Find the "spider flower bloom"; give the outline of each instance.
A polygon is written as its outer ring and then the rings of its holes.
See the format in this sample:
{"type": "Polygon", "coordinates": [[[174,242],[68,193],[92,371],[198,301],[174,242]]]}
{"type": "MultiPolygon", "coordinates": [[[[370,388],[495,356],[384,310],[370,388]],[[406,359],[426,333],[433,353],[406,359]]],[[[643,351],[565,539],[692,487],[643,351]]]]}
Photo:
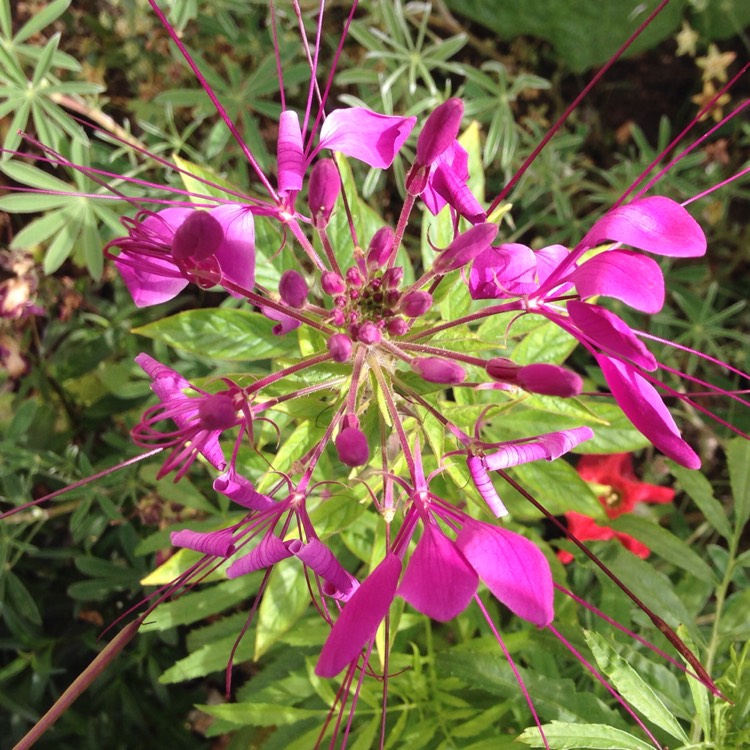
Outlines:
{"type": "MultiPolygon", "coordinates": [[[[604,455],[584,455],[577,464],[577,471],[583,479],[596,485],[598,490],[603,492],[598,496],[608,518],[615,518],[622,514],[631,513],[639,503],[652,503],[663,504],[672,502],[675,494],[673,488],[651,484],[638,480],[633,469],[632,455],[628,453],[604,455]]],[[[581,541],[618,539],[629,551],[645,559],[651,551],[644,544],[629,535],[595,523],[590,517],[574,512],[566,512],[565,516],[569,531],[581,541]]],[[[557,553],[562,562],[569,563],[575,558],[569,552],[562,550],[557,553]]]]}
{"type": "Polygon", "coordinates": [[[176,469],[175,481],[182,477],[199,455],[203,455],[210,464],[220,471],[224,471],[228,466],[219,442],[219,437],[224,431],[241,425],[240,437],[251,430],[251,416],[241,389],[234,386],[213,395],[197,389],[178,373],[142,352],[135,360],[152,380],[151,387],[161,403],[147,409],[141,421],[132,431],[133,441],[144,446],[159,445],[172,450],[157,476],[162,477],[176,469]],[[168,419],[175,423],[177,429],[169,430],[159,429],[155,426],[168,419]],[[190,397],[190,391],[198,395],[190,397]]]}
{"type": "MultiPolygon", "coordinates": [[[[205,211],[184,207],[168,208],[157,213],[142,211],[133,219],[123,219],[129,235],[111,241],[104,250],[117,246],[121,252],[114,260],[136,305],[143,307],[158,304],[172,299],[191,282],[206,287],[227,283],[249,290],[253,289],[255,264],[254,223],[251,207],[227,204],[205,211]]],[[[231,288],[230,293],[237,295],[231,288]]]]}
{"type": "Polygon", "coordinates": [[[662,452],[688,468],[699,468],[700,459],[682,437],[676,424],[645,372],[655,369],[656,362],[628,325],[614,314],[587,300],[598,296],[613,297],[638,310],[649,313],[659,312],[664,300],[664,283],[661,268],[650,258],[630,250],[611,248],[579,263],[585,252],[607,240],[631,245],[651,253],[677,257],[696,257],[706,252],[706,239],[700,227],[682,206],[666,198],[651,196],[613,210],[600,219],[570,253],[560,246],[551,246],[536,253],[520,244],[491,248],[476,259],[470,273],[469,289],[475,299],[522,298],[526,308],[545,316],[565,329],[585,345],[594,355],[615,399],[634,425],[662,452]],[[554,300],[564,295],[568,301],[566,311],[562,312],[554,300]]]}

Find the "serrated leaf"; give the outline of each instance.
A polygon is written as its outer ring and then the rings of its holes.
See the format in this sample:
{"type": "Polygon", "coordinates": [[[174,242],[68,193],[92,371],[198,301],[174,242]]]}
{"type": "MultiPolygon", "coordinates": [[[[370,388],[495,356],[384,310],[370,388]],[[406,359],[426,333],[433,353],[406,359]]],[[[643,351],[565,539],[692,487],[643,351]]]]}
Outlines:
{"type": "Polygon", "coordinates": [[[215,705],[203,705],[198,708],[213,716],[240,726],[270,726],[294,724],[307,719],[314,718],[324,720],[328,714],[328,709],[309,709],[262,703],[248,702],[244,703],[215,705]]]}
{"type": "MultiPolygon", "coordinates": [[[[549,747],[553,750],[654,750],[652,745],[622,730],[601,724],[580,724],[554,721],[542,726],[549,747]]],[[[538,728],[534,727],[525,730],[517,739],[522,742],[533,747],[546,747],[538,728]]]]}
{"type": "Polygon", "coordinates": [[[677,720],[669,711],[655,692],[621,656],[599,635],[593,632],[585,631],[584,636],[601,671],[609,677],[617,691],[629,704],[649,720],[669,734],[683,743],[690,742],[687,735],[677,720]]]}
{"type": "Polygon", "coordinates": [[[279,357],[297,352],[296,338],[287,336],[275,336],[272,331],[275,323],[259,313],[244,310],[220,309],[201,309],[186,311],[137,328],[133,332],[203,357],[235,361],[254,361],[279,357]]]}

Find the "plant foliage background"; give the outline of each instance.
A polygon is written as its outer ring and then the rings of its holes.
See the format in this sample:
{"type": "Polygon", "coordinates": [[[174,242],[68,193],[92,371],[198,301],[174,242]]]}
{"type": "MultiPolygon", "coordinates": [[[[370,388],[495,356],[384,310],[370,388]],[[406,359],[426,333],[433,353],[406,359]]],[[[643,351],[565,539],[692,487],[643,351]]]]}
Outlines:
{"type": "MultiPolygon", "coordinates": [[[[135,455],[127,434],[149,401],[149,386],[132,359],[146,350],[194,379],[247,370],[260,374],[304,340],[275,338],[262,319],[218,295],[193,288],[159,309],[136,309],[101,250],[120,231],[118,203],[76,196],[120,187],[32,160],[4,158],[0,202],[2,282],[21,292],[25,312],[0,318],[0,425],[0,494],[4,503],[21,504],[135,455]],[[69,191],[67,196],[24,192],[23,187],[69,191]]],[[[689,439],[708,457],[702,474],[679,468],[647,450],[642,436],[613,416],[600,451],[638,451],[637,468],[643,479],[676,486],[677,502],[613,524],[647,544],[653,553],[645,562],[609,542],[593,544],[602,561],[692,643],[731,703],[717,700],[569,601],[557,610],[561,630],[589,653],[670,747],[750,747],[750,587],[746,524],[750,515],[750,448],[689,412],[689,439]]],[[[332,697],[332,686],[311,671],[327,627],[310,612],[301,576],[281,567],[236,658],[233,703],[223,698],[223,669],[261,577],[216,581],[160,608],[133,643],[38,745],[42,748],[310,748],[332,697]]],[[[337,74],[334,99],[388,113],[422,114],[453,94],[463,96],[470,125],[464,142],[473,159],[473,175],[494,196],[590,74],[623,41],[635,3],[606,0],[592,16],[589,2],[506,2],[489,14],[486,3],[372,1],[362,3],[337,74]]],[[[180,181],[139,154],[143,149],[246,189],[249,173],[241,155],[142,0],[0,2],[0,131],[6,151],[25,150],[20,130],[79,162],[131,177],[180,181]]],[[[96,654],[102,629],[143,596],[143,579],[164,583],[184,553],[170,557],[169,531],[185,526],[212,529],[230,517],[198,467],[176,486],[146,462],[0,523],[0,737],[18,739],[96,654]]],[[[512,222],[503,226],[507,240],[571,243],[690,119],[707,84],[701,60],[727,51],[747,60],[750,9],[745,2],[675,2],[583,104],[533,165],[513,195],[512,222]]],[[[448,628],[406,610],[401,617],[393,667],[404,672],[391,682],[392,723],[388,747],[497,748],[510,744],[532,722],[507,664],[470,609],[448,628]]],[[[707,259],[665,266],[669,298],[663,314],[639,326],[748,370],[747,280],[750,269],[747,184],[739,181],[701,202],[700,219],[710,241],[707,259]]],[[[279,106],[266,2],[177,0],[164,6],[262,166],[270,165],[279,106]]],[[[555,640],[509,618],[504,634],[544,721],[561,721],[557,747],[600,747],[569,726],[594,722],[627,732],[630,724],[555,640]]],[[[749,123],[738,117],[667,176],[661,191],[679,201],[708,188],[748,163],[749,123]]],[[[646,638],[659,640],[648,620],[584,562],[555,568],[556,578],[646,638]]],[[[517,475],[554,514],[596,497],[568,465],[558,463],[518,470],[517,475]]],[[[353,559],[362,559],[375,528],[364,528],[361,504],[330,503],[321,522],[339,531],[353,559]]],[[[287,95],[303,98],[308,77],[291,9],[279,2],[287,95]]],[[[379,685],[365,682],[351,748],[370,748],[379,725],[379,685]]],[[[671,348],[659,353],[665,362],[731,389],[748,385],[671,348]]],[[[364,202],[377,199],[384,216],[404,177],[394,180],[358,171],[364,202]]],[[[566,415],[529,410],[520,415],[519,433],[550,430],[566,415]]],[[[297,431],[275,454],[281,463],[320,432],[313,413],[305,431],[297,431]]],[[[337,42],[346,5],[334,3],[324,18],[329,55],[337,42]]],[[[514,514],[549,539],[537,513],[510,496],[514,514]]],[[[750,419],[725,402],[710,407],[746,432],[750,419]]],[[[285,268],[283,255],[257,264],[270,286],[285,268]]],[[[528,355],[565,347],[540,329],[528,355]]],[[[312,30],[317,7],[303,3],[303,20],[312,30]]],[[[733,103],[748,95],[747,80],[731,91],[733,103]]]]}

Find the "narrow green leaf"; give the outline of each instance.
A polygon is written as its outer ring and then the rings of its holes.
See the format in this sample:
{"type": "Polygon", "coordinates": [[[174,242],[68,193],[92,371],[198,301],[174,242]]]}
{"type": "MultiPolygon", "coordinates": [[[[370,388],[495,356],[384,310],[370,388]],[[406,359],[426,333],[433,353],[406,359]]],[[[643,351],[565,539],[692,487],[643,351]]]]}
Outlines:
{"type": "Polygon", "coordinates": [[[719,501],[714,497],[710,482],[698,471],[691,471],[670,461],[670,470],[677,479],[681,487],[696,504],[712,527],[728,540],[732,537],[732,530],[723,507],[719,501]]]}
{"type": "Polygon", "coordinates": [[[56,0],[38,11],[32,14],[30,18],[18,32],[12,40],[16,44],[25,41],[52,23],[64,13],[70,5],[71,0],[56,0]]]}
{"type": "Polygon", "coordinates": [[[601,671],[608,676],[619,693],[628,703],[650,721],[684,744],[690,740],[676,718],[672,715],[655,692],[638,674],[605,640],[602,636],[590,631],[585,631],[584,636],[601,671]]]}
{"type": "Polygon", "coordinates": [[[274,567],[262,599],[258,614],[254,659],[258,659],[289,630],[293,627],[308,607],[310,598],[303,567],[297,559],[283,561],[274,567]]]}
{"type": "Polygon", "coordinates": [[[200,309],[183,312],[135,329],[133,332],[203,357],[235,361],[254,361],[279,357],[297,350],[296,338],[287,336],[275,336],[272,331],[275,323],[259,313],[244,310],[220,309],[200,309]]]}
{"type": "MultiPolygon", "coordinates": [[[[0,197],[0,209],[14,214],[43,212],[51,209],[58,208],[68,205],[73,200],[70,196],[53,194],[19,193],[14,193],[0,197]]],[[[15,247],[14,243],[11,243],[11,247],[15,247]]]]}
{"type": "Polygon", "coordinates": [[[738,532],[744,527],[750,517],[750,442],[742,438],[736,438],[729,442],[727,453],[730,478],[734,501],[735,522],[738,532]]]}
{"type": "Polygon", "coordinates": [[[44,47],[41,55],[34,70],[31,86],[34,88],[38,87],[49,72],[53,57],[59,44],[61,34],[57,33],[52,36],[44,47]]]}
{"type": "Polygon", "coordinates": [[[681,568],[700,580],[713,584],[717,584],[716,577],[707,562],[684,542],[676,536],[652,521],[632,514],[625,514],[613,520],[608,524],[615,530],[629,534],[642,542],[654,552],[664,559],[681,568]]]}
{"type": "Polygon", "coordinates": [[[180,176],[186,190],[196,195],[189,198],[192,202],[206,204],[206,196],[226,199],[237,200],[237,196],[232,194],[237,191],[231,184],[214,173],[208,168],[189,161],[173,153],[172,159],[180,170],[180,176]]]}
{"type": "Polygon", "coordinates": [[[11,12],[8,0],[0,0],[0,31],[7,40],[10,40],[12,33],[12,21],[11,12]]]}
{"type": "MultiPolygon", "coordinates": [[[[551,750],[572,750],[576,749],[589,750],[654,750],[652,745],[624,731],[603,724],[580,724],[554,721],[541,727],[551,750]]],[[[527,728],[517,739],[533,747],[545,747],[538,728],[527,728]]]]}
{"type": "Polygon", "coordinates": [[[249,702],[245,703],[214,705],[204,705],[198,706],[199,709],[213,716],[240,726],[272,726],[294,724],[301,721],[312,718],[324,720],[328,714],[328,709],[306,709],[280,705],[249,702]]]}

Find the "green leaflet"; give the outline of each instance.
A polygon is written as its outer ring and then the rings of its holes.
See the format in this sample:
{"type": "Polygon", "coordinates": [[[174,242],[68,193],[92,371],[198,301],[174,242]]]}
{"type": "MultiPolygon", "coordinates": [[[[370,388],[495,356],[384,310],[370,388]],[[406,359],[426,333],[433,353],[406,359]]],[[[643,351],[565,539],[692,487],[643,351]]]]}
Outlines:
{"type": "Polygon", "coordinates": [[[275,323],[259,313],[243,310],[218,308],[220,309],[199,309],[182,312],[137,328],[133,332],[199,356],[234,361],[254,361],[279,357],[297,351],[297,343],[293,337],[274,335],[272,331],[275,323]]]}

